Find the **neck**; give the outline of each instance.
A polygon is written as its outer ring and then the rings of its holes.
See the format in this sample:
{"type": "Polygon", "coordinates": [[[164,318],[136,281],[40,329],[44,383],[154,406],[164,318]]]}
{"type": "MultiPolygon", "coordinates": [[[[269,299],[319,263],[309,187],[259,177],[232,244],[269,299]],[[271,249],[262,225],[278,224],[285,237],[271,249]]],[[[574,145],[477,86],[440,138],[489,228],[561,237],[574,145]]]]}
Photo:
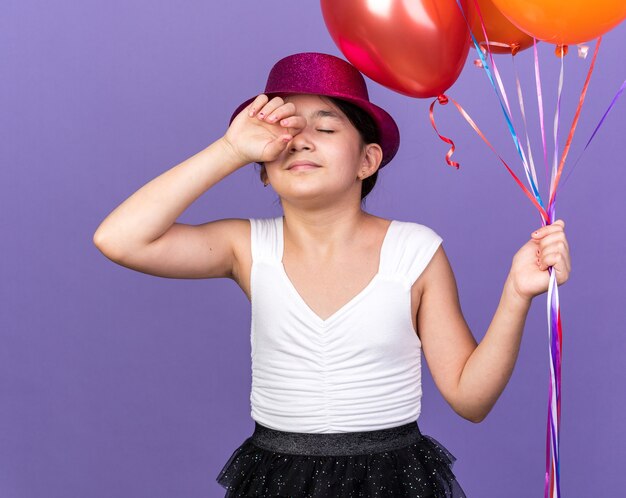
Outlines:
{"type": "Polygon", "coordinates": [[[351,208],[332,206],[311,210],[300,209],[286,202],[283,202],[284,218],[284,239],[301,251],[323,253],[339,247],[346,247],[356,239],[356,235],[366,221],[371,215],[365,212],[357,205],[351,208]]]}

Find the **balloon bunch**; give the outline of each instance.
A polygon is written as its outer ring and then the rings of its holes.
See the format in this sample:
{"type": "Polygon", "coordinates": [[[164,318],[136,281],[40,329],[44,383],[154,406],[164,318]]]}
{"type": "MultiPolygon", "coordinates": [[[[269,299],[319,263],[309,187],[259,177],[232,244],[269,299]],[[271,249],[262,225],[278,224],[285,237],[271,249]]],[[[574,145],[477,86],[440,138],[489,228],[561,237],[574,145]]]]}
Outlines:
{"type": "MultiPolygon", "coordinates": [[[[437,97],[430,105],[430,120],[438,136],[451,146],[445,158],[449,165],[458,168],[459,164],[451,159],[455,146],[451,139],[440,134],[434,122],[434,105],[452,102],[470,125],[492,150],[539,212],[543,225],[551,224],[554,219],[557,189],[578,121],[600,45],[601,36],[626,18],[626,2],[622,0],[605,0],[591,4],[586,0],[400,0],[321,0],[323,16],[331,37],[348,60],[371,79],[403,95],[421,98],[437,97]],[[560,73],[553,133],[554,145],[548,203],[544,203],[540,194],[527,124],[521,85],[515,68],[516,88],[525,137],[525,149],[514,126],[511,107],[493,54],[509,54],[515,67],[515,55],[533,46],[535,77],[544,163],[548,177],[548,156],[537,45],[539,41],[555,44],[555,53],[560,59],[560,73]],[[474,63],[483,68],[495,92],[526,176],[528,189],[495,149],[462,106],[444,93],[457,79],[467,58],[470,44],[474,45],[479,58],[474,63]],[[568,52],[568,45],[587,42],[596,38],[597,42],[563,151],[559,159],[558,132],[564,74],[564,58],[568,52]]],[[[547,304],[550,365],[550,381],[546,443],[545,498],[561,497],[559,449],[561,409],[561,368],[562,332],[556,273],[549,267],[550,277],[547,304]]],[[[613,99],[584,147],[585,151],[626,86],[626,80],[613,99]]],[[[579,56],[586,57],[588,47],[579,44],[579,56]]]]}

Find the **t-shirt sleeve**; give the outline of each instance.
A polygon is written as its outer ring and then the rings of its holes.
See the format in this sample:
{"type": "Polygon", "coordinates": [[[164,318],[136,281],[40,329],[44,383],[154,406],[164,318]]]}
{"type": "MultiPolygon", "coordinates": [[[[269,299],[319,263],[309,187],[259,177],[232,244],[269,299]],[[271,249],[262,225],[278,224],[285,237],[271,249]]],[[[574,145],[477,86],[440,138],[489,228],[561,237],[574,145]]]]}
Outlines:
{"type": "Polygon", "coordinates": [[[443,241],[442,237],[432,229],[424,225],[414,223],[410,223],[407,227],[407,232],[405,236],[406,245],[403,264],[404,270],[408,283],[412,286],[422,273],[429,263],[437,250],[443,241]]]}
{"type": "Polygon", "coordinates": [[[249,218],[251,229],[251,253],[253,261],[272,261],[277,259],[280,252],[282,239],[279,227],[279,223],[283,221],[281,216],[276,218],[249,218]]]}

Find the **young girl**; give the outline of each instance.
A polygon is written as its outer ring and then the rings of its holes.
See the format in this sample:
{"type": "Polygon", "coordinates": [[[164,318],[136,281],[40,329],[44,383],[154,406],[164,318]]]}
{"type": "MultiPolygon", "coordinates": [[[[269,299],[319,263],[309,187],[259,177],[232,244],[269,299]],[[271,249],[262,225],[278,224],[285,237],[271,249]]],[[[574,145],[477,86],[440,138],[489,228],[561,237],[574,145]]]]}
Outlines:
{"type": "Polygon", "coordinates": [[[210,146],[146,184],[113,211],[93,235],[96,246],[113,262],[142,272],[170,278],[232,278],[251,300],[252,382],[251,403],[255,432],[236,449],[217,477],[229,497],[465,497],[451,470],[455,457],[436,440],[420,432],[417,422],[421,406],[421,351],[443,397],[459,415],[476,423],[484,419],[507,384],[517,357],[525,319],[533,297],[548,290],[548,266],[554,267],[559,285],[569,279],[570,257],[562,220],[537,230],[515,255],[497,310],[483,340],[478,346],[462,316],[454,277],[439,237],[432,229],[416,223],[379,218],[362,210],[362,201],[374,186],[380,168],[389,163],[399,147],[399,132],[391,115],[370,102],[363,77],[350,63],[326,54],[304,53],[282,58],[271,70],[265,92],[239,105],[225,134],[210,146]],[[195,199],[229,174],[253,161],[261,164],[261,180],[279,195],[284,216],[267,219],[225,219],[194,226],[174,222],[195,199]]]}

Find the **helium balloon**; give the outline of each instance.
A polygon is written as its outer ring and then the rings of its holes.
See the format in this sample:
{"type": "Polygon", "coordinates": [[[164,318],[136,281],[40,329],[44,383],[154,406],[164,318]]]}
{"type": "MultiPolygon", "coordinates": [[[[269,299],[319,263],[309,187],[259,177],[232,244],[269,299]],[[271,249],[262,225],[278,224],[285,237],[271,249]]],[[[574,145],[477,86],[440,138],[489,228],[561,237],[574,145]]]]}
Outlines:
{"type": "MultiPolygon", "coordinates": [[[[320,0],[324,19],[331,36],[338,47],[348,60],[363,73],[375,81],[404,95],[423,98],[440,95],[456,81],[467,58],[470,39],[467,24],[455,0],[320,0]]],[[[460,0],[463,8],[467,8],[467,0],[460,0]]]]}
{"type": "Polygon", "coordinates": [[[521,30],[538,39],[559,45],[576,44],[588,41],[597,38],[613,28],[626,18],[626,0],[601,0],[597,1],[579,0],[493,0],[498,9],[515,25],[521,30]]]}
{"type": "Polygon", "coordinates": [[[515,55],[518,51],[526,49],[533,45],[533,38],[519,29],[508,20],[498,9],[491,0],[477,0],[478,5],[478,10],[474,0],[468,0],[469,16],[472,33],[480,45],[486,42],[481,21],[481,16],[489,42],[489,49],[494,53],[515,55]]]}

